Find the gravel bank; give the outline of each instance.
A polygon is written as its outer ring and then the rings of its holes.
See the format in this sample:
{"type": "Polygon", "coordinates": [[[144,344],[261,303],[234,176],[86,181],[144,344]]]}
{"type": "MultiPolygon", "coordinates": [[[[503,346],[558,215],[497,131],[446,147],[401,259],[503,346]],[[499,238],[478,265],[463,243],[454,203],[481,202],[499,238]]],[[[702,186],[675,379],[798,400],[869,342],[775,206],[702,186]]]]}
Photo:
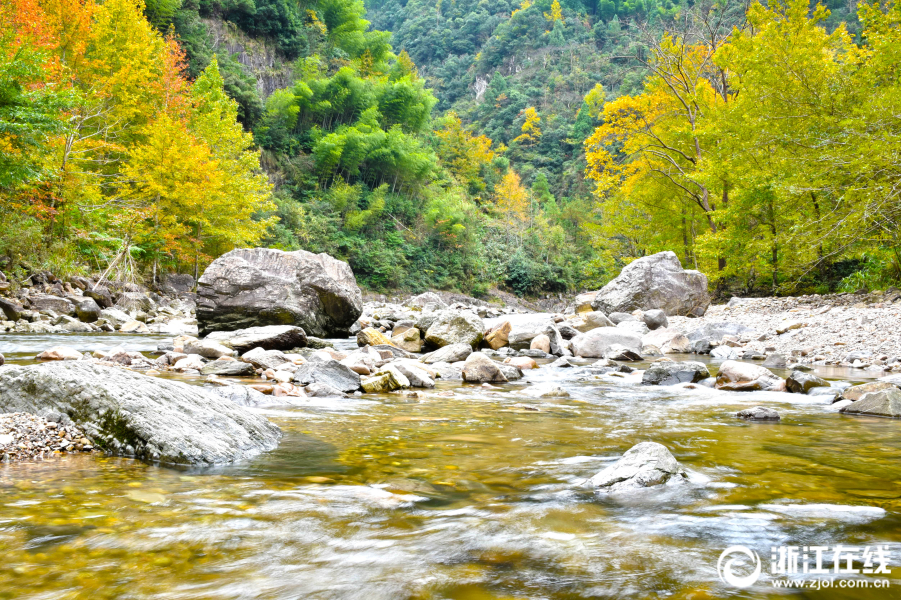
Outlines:
{"type": "Polygon", "coordinates": [[[50,457],[55,454],[77,452],[92,452],[93,448],[89,441],[80,430],[72,425],[63,425],[26,413],[0,413],[0,462],[10,462],[50,457]]]}
{"type": "Polygon", "coordinates": [[[867,369],[873,371],[901,371],[901,291],[891,290],[864,295],[848,294],[821,296],[817,295],[781,298],[732,299],[728,305],[711,306],[703,318],[669,317],[670,324],[689,333],[705,323],[722,322],[740,323],[754,329],[759,335],[743,335],[736,342],[740,348],[764,354],[775,352],[794,358],[794,362],[822,365],[844,366],[867,369]]]}

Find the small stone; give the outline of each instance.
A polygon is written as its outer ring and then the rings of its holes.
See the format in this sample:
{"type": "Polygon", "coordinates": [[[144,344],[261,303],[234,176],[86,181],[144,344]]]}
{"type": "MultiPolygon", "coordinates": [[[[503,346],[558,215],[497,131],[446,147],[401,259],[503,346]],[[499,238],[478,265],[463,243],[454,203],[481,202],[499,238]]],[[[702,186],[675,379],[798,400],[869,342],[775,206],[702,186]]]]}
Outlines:
{"type": "MultiPolygon", "coordinates": [[[[522,357],[515,357],[507,358],[504,362],[505,364],[509,364],[523,370],[538,369],[538,364],[533,358],[524,356],[522,357]]],[[[565,358],[561,358],[560,360],[565,360],[565,358]]]]}
{"type": "Polygon", "coordinates": [[[780,420],[780,416],[777,411],[767,407],[758,406],[748,409],[744,409],[736,413],[737,417],[748,420],[763,421],[776,421],[780,420]]]}
{"type": "Polygon", "coordinates": [[[590,479],[591,484],[596,487],[604,488],[612,492],[626,491],[664,484],[676,483],[687,480],[687,476],[684,470],[666,447],[656,442],[642,442],[629,449],[617,462],[603,470],[590,479]]]}
{"type": "Polygon", "coordinates": [[[503,322],[491,329],[485,337],[485,342],[491,349],[496,350],[508,345],[509,341],[509,335],[512,330],[512,324],[508,321],[503,321],[503,322]]]}
{"type": "Polygon", "coordinates": [[[82,358],[82,354],[73,348],[62,346],[57,346],[42,352],[35,357],[39,360],[79,360],[82,358]]]}
{"type": "Polygon", "coordinates": [[[463,380],[470,383],[499,382],[506,383],[508,380],[503,373],[498,364],[482,352],[477,352],[469,355],[466,359],[463,370],[463,380]]]}
{"type": "Polygon", "coordinates": [[[787,360],[785,356],[781,354],[777,353],[772,353],[767,356],[763,364],[764,367],[771,368],[785,368],[787,365],[787,360]]]}

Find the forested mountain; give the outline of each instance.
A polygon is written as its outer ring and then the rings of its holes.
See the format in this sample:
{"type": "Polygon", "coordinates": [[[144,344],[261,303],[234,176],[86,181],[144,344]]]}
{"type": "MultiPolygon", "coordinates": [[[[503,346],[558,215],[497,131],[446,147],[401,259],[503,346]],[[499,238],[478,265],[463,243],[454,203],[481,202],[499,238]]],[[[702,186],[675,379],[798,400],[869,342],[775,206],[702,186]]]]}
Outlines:
{"type": "Polygon", "coordinates": [[[815,7],[797,0],[767,8],[739,2],[674,2],[670,0],[438,0],[215,0],[14,0],[0,8],[0,129],[1,259],[5,270],[113,270],[149,281],[161,270],[194,270],[235,245],[258,244],[326,252],[350,262],[362,284],[374,289],[457,289],[478,294],[497,284],[524,295],[599,286],[630,259],[663,249],[676,250],[684,262],[704,270],[718,287],[746,293],[858,287],[869,282],[891,283],[901,277],[895,222],[898,122],[891,108],[898,99],[897,4],[815,7]]]}

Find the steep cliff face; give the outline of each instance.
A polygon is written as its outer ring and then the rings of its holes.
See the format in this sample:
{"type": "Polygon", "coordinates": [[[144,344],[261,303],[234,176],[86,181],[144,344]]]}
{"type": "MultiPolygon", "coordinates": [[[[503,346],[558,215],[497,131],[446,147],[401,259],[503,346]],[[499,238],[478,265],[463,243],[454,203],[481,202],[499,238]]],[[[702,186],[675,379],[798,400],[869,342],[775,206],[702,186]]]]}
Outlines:
{"type": "Polygon", "coordinates": [[[293,66],[291,61],[284,57],[271,43],[259,38],[251,38],[231,23],[218,18],[206,18],[201,20],[207,28],[216,51],[230,54],[256,80],[256,88],[263,101],[275,91],[288,86],[292,83],[293,66]]]}

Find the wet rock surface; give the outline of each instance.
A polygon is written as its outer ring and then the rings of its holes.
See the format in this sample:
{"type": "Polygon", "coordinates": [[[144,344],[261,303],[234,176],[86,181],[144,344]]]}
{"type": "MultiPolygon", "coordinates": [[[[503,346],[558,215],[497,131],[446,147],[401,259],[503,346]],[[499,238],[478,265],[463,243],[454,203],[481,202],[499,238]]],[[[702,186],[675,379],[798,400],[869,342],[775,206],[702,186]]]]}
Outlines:
{"type": "Polygon", "coordinates": [[[703,363],[690,361],[683,361],[679,362],[655,362],[644,371],[642,378],[642,385],[675,385],[681,383],[696,383],[710,376],[709,370],[703,363]]]}
{"type": "Polygon", "coordinates": [[[840,413],[855,415],[869,415],[882,417],[901,418],[901,390],[894,388],[889,388],[869,392],[862,394],[859,399],[840,409],[840,413]]]}
{"type": "Polygon", "coordinates": [[[742,410],[737,412],[736,416],[742,419],[754,421],[779,421],[781,418],[777,411],[768,407],[759,406],[742,410]]]}
{"type": "Polygon", "coordinates": [[[716,380],[716,388],[727,391],[785,391],[786,387],[785,381],[767,369],[762,366],[729,360],[720,365],[716,380]]]}

